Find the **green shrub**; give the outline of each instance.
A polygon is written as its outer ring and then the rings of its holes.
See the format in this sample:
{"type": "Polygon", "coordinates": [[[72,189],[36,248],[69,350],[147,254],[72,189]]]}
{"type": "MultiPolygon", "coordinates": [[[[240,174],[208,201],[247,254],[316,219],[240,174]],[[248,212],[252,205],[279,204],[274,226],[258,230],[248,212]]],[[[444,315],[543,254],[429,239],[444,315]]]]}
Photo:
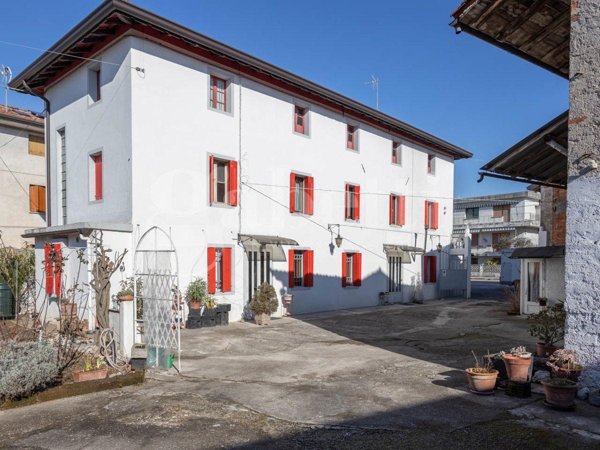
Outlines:
{"type": "Polygon", "coordinates": [[[210,297],[208,293],[206,281],[201,278],[197,278],[189,284],[186,292],[186,296],[189,301],[198,301],[203,302],[209,299],[210,297]]]}
{"type": "Polygon", "coordinates": [[[540,342],[551,345],[563,339],[565,326],[566,315],[562,303],[559,303],[546,308],[535,314],[531,314],[527,318],[529,325],[529,331],[531,336],[538,338],[540,342]]]}
{"type": "Polygon", "coordinates": [[[49,344],[42,342],[21,342],[10,341],[2,343],[0,350],[0,400],[8,400],[17,399],[29,396],[52,385],[59,375],[59,370],[57,358],[57,350],[49,344]]]}
{"type": "Polygon", "coordinates": [[[255,314],[266,314],[270,315],[276,311],[277,311],[279,305],[278,302],[275,290],[269,283],[263,283],[258,287],[256,292],[250,302],[250,309],[255,314]]]}

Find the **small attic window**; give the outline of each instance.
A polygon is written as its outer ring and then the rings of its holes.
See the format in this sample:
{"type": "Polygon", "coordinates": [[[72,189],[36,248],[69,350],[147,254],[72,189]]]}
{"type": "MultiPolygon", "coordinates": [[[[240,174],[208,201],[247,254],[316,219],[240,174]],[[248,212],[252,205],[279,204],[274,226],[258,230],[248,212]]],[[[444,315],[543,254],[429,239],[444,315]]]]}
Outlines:
{"type": "Polygon", "coordinates": [[[93,67],[88,70],[88,93],[93,103],[98,102],[101,98],[101,70],[100,65],[93,67]]]}

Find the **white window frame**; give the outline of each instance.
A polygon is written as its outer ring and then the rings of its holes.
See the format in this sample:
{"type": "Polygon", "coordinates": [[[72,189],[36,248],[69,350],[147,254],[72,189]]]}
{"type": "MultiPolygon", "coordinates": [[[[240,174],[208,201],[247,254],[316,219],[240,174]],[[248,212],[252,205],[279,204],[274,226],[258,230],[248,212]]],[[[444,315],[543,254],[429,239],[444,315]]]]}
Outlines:
{"type": "Polygon", "coordinates": [[[292,112],[293,116],[292,121],[292,131],[295,135],[306,137],[310,137],[311,130],[311,126],[310,119],[311,111],[310,106],[298,103],[294,103],[292,112]],[[296,131],[296,108],[301,108],[305,110],[304,119],[304,133],[296,131]]]}
{"type": "Polygon", "coordinates": [[[436,176],[436,171],[437,159],[436,155],[429,153],[427,155],[427,174],[432,176],[436,176]],[[429,170],[429,161],[431,157],[431,173],[429,170]]]}
{"type": "Polygon", "coordinates": [[[305,250],[294,250],[294,287],[304,287],[304,264],[305,250]]]}
{"type": "Polygon", "coordinates": [[[350,123],[346,123],[345,138],[345,146],[346,150],[357,153],[359,153],[359,132],[360,128],[358,124],[350,123]],[[354,148],[352,148],[348,147],[348,130],[349,126],[354,128],[353,139],[353,144],[354,148]]]}
{"type": "Polygon", "coordinates": [[[207,76],[207,106],[209,110],[233,117],[234,103],[234,79],[233,75],[225,73],[216,69],[209,69],[207,76]],[[226,94],[225,111],[212,106],[212,80],[213,76],[226,82],[225,92],[226,94]]]}
{"type": "Polygon", "coordinates": [[[391,164],[397,166],[402,166],[402,158],[403,154],[402,150],[403,146],[401,142],[399,141],[394,141],[396,140],[392,141],[392,153],[391,164]],[[393,162],[394,151],[398,152],[397,153],[397,162],[393,162]]]}
{"type": "Polygon", "coordinates": [[[229,181],[230,160],[220,159],[222,158],[213,157],[213,168],[212,168],[214,180],[213,192],[214,192],[213,204],[220,205],[229,205],[229,197],[228,193],[229,181]],[[218,188],[219,184],[218,175],[218,171],[219,165],[223,165],[225,169],[224,172],[224,200],[219,202],[218,198],[218,188]]]}
{"type": "Polygon", "coordinates": [[[356,252],[346,252],[346,262],[345,260],[346,268],[346,287],[350,287],[354,286],[354,259],[356,252]]]}

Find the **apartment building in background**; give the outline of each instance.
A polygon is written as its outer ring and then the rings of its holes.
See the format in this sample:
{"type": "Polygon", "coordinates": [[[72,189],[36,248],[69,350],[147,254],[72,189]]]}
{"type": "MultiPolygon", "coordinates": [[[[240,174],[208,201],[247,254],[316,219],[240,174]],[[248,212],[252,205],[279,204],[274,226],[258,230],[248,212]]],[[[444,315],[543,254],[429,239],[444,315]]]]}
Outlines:
{"type": "Polygon", "coordinates": [[[531,190],[521,192],[456,199],[454,203],[454,216],[453,235],[458,236],[463,236],[467,227],[471,234],[471,244],[472,264],[484,264],[491,260],[499,261],[502,249],[514,247],[526,247],[537,246],[540,241],[540,208],[541,194],[531,190]]]}
{"type": "MultiPolygon", "coordinates": [[[[21,236],[25,230],[34,227],[40,227],[45,225],[46,202],[46,177],[44,133],[44,118],[31,111],[10,106],[0,105],[0,236],[4,245],[19,248],[23,247],[27,240],[21,236]]],[[[29,244],[34,241],[29,239],[29,244]]]]}
{"type": "MultiPolygon", "coordinates": [[[[469,152],[389,116],[124,1],[106,1],[51,48],[57,53],[45,53],[12,81],[13,88],[24,82],[50,102],[49,227],[31,230],[26,235],[35,239],[38,261],[43,261],[50,245],[65,255],[81,250],[94,257],[90,242],[94,231],[101,230],[106,244],[113,250],[128,249],[120,277],[156,270],[175,272],[182,291],[194,278],[204,278],[217,301],[232,304],[231,319],[241,319],[257,286],[266,281],[274,286],[278,295],[293,294],[293,313],[302,313],[378,305],[383,292],[396,301],[438,298],[441,267],[447,252],[440,251],[451,244],[454,160],[471,157],[469,152]],[[70,58],[72,53],[95,61],[70,58]]],[[[67,259],[58,285],[45,279],[47,295],[60,295],[60,287],[90,276],[78,270],[75,257],[67,259]]],[[[41,262],[38,277],[45,282],[41,262]]]]}

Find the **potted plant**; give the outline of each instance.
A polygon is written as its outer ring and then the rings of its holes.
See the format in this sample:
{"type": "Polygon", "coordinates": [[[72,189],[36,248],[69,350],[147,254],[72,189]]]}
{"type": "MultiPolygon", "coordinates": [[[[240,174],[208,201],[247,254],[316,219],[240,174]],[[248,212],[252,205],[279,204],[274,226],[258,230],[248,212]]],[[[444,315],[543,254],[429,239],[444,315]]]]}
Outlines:
{"type": "Polygon", "coordinates": [[[548,358],[547,365],[551,370],[553,377],[568,379],[572,381],[577,382],[584,367],[578,363],[577,355],[574,350],[560,349],[557,350],[548,358]]]}
{"type": "Polygon", "coordinates": [[[492,393],[495,387],[499,371],[492,368],[492,358],[488,351],[487,357],[483,357],[480,361],[473,351],[472,353],[475,359],[475,367],[467,368],[465,371],[467,375],[470,390],[474,393],[479,394],[488,394],[492,393]]]}
{"type": "Polygon", "coordinates": [[[546,404],[551,407],[562,410],[570,410],[575,406],[574,401],[576,394],[577,394],[578,384],[571,380],[563,378],[554,378],[542,382],[546,398],[546,404]]]}
{"type": "Polygon", "coordinates": [[[133,301],[134,297],[134,284],[133,277],[130,277],[120,281],[121,290],[117,293],[117,297],[120,302],[133,301]]]}
{"type": "Polygon", "coordinates": [[[193,310],[197,310],[201,309],[202,305],[211,298],[208,293],[206,281],[201,278],[197,278],[189,284],[186,292],[186,296],[188,303],[189,308],[193,310]]]}
{"type": "Polygon", "coordinates": [[[508,377],[510,381],[521,383],[525,383],[529,381],[533,361],[531,353],[526,351],[525,346],[519,346],[521,347],[512,348],[510,352],[502,355],[505,365],[508,377]]]}
{"type": "Polygon", "coordinates": [[[535,314],[530,315],[527,319],[529,323],[529,331],[531,335],[538,338],[537,349],[537,357],[548,357],[558,349],[553,345],[564,337],[564,331],[566,315],[562,303],[558,304],[548,307],[535,314]]]}
{"type": "Polygon", "coordinates": [[[250,308],[254,315],[255,321],[257,325],[268,325],[270,322],[270,315],[275,312],[279,306],[275,289],[269,283],[263,283],[258,287],[256,292],[250,302],[250,308]]]}
{"type": "Polygon", "coordinates": [[[73,378],[75,382],[80,382],[96,380],[103,379],[107,378],[108,374],[108,369],[106,366],[102,357],[96,355],[86,354],[84,364],[83,370],[75,371],[73,373],[73,378]]]}

